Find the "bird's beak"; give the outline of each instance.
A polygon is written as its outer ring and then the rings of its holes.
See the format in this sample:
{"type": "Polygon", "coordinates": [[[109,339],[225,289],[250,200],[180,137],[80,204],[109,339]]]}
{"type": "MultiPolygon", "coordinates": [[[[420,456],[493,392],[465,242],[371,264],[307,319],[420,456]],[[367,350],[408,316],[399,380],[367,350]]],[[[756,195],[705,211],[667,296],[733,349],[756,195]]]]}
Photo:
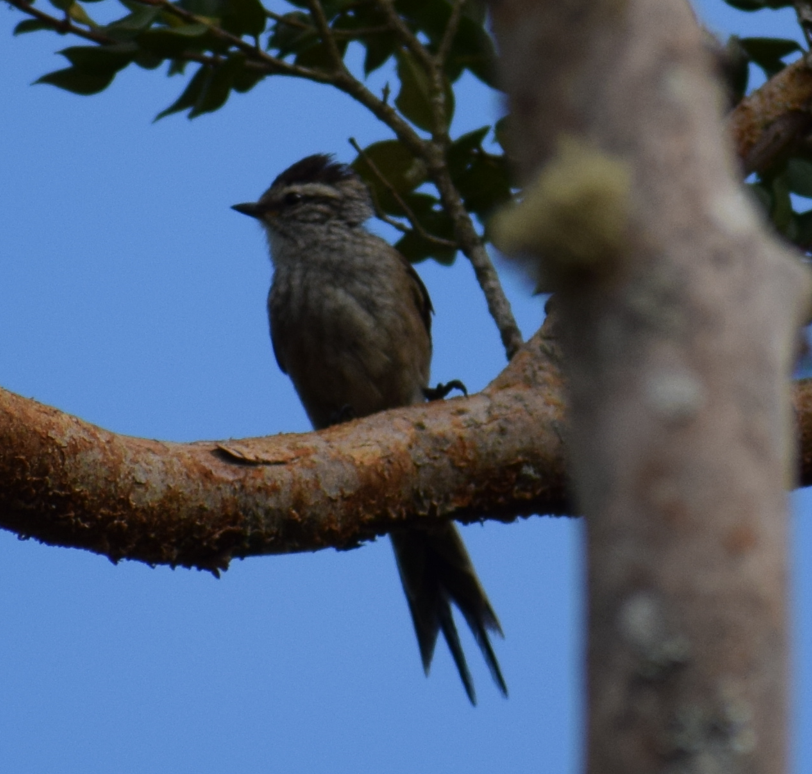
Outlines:
{"type": "Polygon", "coordinates": [[[258,203],[240,203],[232,206],[232,209],[240,213],[256,218],[261,218],[264,211],[264,208],[258,203]]]}

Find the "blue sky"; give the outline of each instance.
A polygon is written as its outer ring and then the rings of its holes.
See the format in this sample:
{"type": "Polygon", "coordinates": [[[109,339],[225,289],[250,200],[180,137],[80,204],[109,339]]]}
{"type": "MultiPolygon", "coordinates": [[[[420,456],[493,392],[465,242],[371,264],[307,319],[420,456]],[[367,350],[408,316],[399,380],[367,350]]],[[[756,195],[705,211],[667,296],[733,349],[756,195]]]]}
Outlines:
{"type": "MultiPolygon", "coordinates": [[[[351,552],[260,558],[235,562],[219,581],[204,573],[111,562],[90,553],[47,547],[0,532],[0,753],[4,771],[31,774],[161,772],[412,772],[577,771],[582,696],[581,525],[575,520],[537,517],[515,524],[466,527],[464,536],[507,635],[495,645],[512,695],[506,702],[496,691],[469,635],[464,634],[480,705],[470,708],[446,648],[439,645],[430,678],[425,680],[390,547],[385,539],[351,552]]],[[[31,82],[64,62],[52,52],[72,42],[44,33],[11,38],[19,13],[3,8],[0,17],[0,98],[4,138],[0,148],[0,385],[120,433],[172,440],[216,439],[308,430],[307,420],[286,377],[278,371],[271,352],[264,306],[271,270],[260,229],[228,207],[257,197],[283,167],[317,150],[353,158],[347,139],[354,135],[362,145],[389,135],[359,107],[326,88],[278,77],[231,99],[222,111],[190,121],[181,115],[150,123],[181,91],[184,82],[157,71],[125,70],[105,93],[86,99],[31,82]]],[[[504,366],[504,355],[469,266],[462,258],[453,268],[419,265],[436,307],[434,380],[462,379],[472,391],[484,387],[504,366]]],[[[812,728],[812,574],[804,549],[812,548],[812,498],[796,495],[794,597],[799,728],[812,728]]],[[[755,35],[796,35],[791,12],[741,14],[714,0],[700,4],[713,29],[755,35]]],[[[501,106],[472,80],[462,83],[455,129],[460,132],[493,122],[501,106]]],[[[503,270],[507,291],[526,337],[541,321],[541,304],[509,270],[503,270]]],[[[796,772],[812,772],[812,740],[796,741],[796,772]]]]}

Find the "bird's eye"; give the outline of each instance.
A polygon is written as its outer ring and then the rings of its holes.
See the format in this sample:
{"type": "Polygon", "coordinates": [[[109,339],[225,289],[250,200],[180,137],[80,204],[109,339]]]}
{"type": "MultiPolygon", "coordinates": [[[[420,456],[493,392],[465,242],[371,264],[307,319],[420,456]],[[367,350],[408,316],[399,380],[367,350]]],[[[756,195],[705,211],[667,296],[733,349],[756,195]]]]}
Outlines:
{"type": "Polygon", "coordinates": [[[303,197],[300,193],[290,192],[285,195],[284,199],[284,203],[289,206],[295,205],[301,202],[303,197]]]}

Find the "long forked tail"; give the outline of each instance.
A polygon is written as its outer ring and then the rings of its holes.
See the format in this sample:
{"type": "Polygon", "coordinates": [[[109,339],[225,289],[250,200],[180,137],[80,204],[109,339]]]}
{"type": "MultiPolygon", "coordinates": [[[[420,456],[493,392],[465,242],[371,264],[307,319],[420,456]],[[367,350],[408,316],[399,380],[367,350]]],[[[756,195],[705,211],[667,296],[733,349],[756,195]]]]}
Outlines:
{"type": "Polygon", "coordinates": [[[424,669],[428,674],[439,630],[443,632],[470,701],[476,705],[476,697],[472,680],[453,619],[450,606],[452,602],[459,608],[477,641],[494,680],[502,693],[507,696],[507,688],[488,636],[488,630],[503,636],[499,622],[480,583],[459,532],[451,523],[428,530],[414,529],[392,532],[391,538],[402,582],[414,623],[424,669]]]}

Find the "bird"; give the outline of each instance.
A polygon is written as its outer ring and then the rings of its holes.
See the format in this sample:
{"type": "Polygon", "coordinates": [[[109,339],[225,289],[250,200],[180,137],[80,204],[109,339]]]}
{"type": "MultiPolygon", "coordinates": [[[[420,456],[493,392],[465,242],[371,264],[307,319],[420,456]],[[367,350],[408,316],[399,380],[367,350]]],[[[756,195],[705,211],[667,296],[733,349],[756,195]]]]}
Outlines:
{"type": "MultiPolygon", "coordinates": [[[[413,266],[393,246],[365,228],[374,211],[369,189],[351,166],[335,161],[332,155],[320,153],[304,157],[277,176],[258,201],[233,205],[232,209],[260,221],[267,238],[273,270],[267,305],[272,346],[279,369],[289,376],[312,425],[317,430],[388,409],[423,403],[434,393],[428,387],[432,352],[431,325],[433,310],[428,291],[413,266]]],[[[451,603],[458,608],[470,628],[499,691],[506,697],[508,690],[489,637],[489,631],[504,637],[499,621],[482,586],[457,528],[451,523],[393,530],[390,537],[417,638],[424,671],[428,675],[439,633],[443,633],[471,704],[477,704],[474,686],[452,614],[451,603]]]]}

